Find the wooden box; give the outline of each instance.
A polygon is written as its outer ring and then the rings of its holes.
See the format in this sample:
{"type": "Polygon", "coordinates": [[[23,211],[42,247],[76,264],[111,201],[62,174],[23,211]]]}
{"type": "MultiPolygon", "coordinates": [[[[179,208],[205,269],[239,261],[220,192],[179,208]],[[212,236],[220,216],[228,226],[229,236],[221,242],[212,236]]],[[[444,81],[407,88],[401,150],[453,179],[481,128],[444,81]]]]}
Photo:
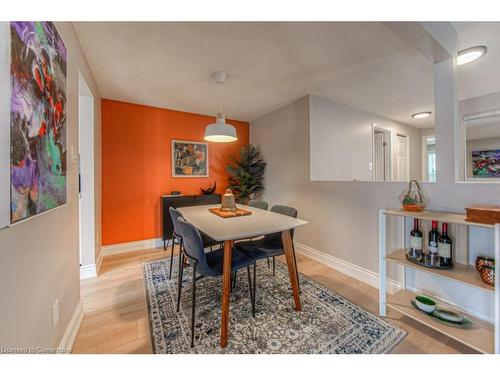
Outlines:
{"type": "Polygon", "coordinates": [[[488,205],[475,205],[466,209],[466,221],[481,223],[486,224],[491,224],[500,223],[500,206],[488,205]]]}

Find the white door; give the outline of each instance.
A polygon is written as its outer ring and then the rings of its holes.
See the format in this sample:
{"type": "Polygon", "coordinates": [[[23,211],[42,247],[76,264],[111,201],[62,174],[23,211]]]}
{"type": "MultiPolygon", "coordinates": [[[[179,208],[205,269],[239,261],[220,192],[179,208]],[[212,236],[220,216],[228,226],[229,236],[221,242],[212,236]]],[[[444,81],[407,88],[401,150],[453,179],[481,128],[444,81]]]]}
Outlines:
{"type": "Polygon", "coordinates": [[[385,133],[380,131],[375,131],[374,136],[374,181],[386,181],[386,146],[385,133]]]}
{"type": "Polygon", "coordinates": [[[397,133],[395,143],[395,156],[394,181],[409,181],[408,149],[408,137],[398,134],[397,133]]]}

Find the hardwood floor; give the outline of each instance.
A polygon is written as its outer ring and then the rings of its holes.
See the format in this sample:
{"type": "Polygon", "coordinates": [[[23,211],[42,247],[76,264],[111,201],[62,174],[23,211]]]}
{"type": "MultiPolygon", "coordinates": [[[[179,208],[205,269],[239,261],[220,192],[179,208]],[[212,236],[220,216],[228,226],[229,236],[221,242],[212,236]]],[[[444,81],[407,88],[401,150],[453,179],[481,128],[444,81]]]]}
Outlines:
{"type": "MultiPolygon", "coordinates": [[[[161,249],[152,249],[108,256],[103,259],[100,274],[97,278],[82,280],[81,291],[85,315],[73,347],[73,353],[152,353],[147,312],[143,282],[141,264],[166,257],[170,250],[166,252],[161,249]]],[[[299,271],[374,314],[378,315],[378,290],[350,277],[329,268],[306,257],[298,255],[297,259],[299,271]]],[[[473,350],[389,309],[389,319],[409,333],[406,338],[394,349],[392,353],[474,353],[473,350]]]]}

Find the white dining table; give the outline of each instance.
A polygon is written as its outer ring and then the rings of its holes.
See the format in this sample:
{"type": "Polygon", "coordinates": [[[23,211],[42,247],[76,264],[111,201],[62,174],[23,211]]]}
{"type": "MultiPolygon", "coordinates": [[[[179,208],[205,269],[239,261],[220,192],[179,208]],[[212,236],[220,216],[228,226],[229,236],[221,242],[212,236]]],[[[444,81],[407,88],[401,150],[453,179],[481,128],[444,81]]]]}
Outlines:
{"type": "Polygon", "coordinates": [[[243,210],[251,211],[251,215],[226,218],[220,217],[210,212],[209,208],[221,207],[218,205],[183,207],[179,209],[185,219],[207,235],[217,241],[224,242],[222,307],[221,314],[221,326],[220,343],[221,347],[225,347],[228,341],[229,327],[229,315],[232,251],[235,240],[251,238],[271,233],[282,232],[282,237],[288,271],[292,288],[295,310],[300,311],[301,305],[296,268],[294,258],[291,234],[290,230],[305,225],[307,221],[268,211],[243,205],[236,205],[243,210]]]}

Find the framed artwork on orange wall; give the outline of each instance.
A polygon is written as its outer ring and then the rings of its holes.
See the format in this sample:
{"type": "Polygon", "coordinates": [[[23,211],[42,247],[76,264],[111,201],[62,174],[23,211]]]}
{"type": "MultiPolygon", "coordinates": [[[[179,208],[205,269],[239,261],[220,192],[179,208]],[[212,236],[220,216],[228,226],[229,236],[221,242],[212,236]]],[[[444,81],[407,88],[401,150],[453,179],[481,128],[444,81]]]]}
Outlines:
{"type": "Polygon", "coordinates": [[[172,177],[209,177],[208,148],[208,143],[177,140],[172,140],[172,144],[171,148],[172,152],[172,177]]]}

